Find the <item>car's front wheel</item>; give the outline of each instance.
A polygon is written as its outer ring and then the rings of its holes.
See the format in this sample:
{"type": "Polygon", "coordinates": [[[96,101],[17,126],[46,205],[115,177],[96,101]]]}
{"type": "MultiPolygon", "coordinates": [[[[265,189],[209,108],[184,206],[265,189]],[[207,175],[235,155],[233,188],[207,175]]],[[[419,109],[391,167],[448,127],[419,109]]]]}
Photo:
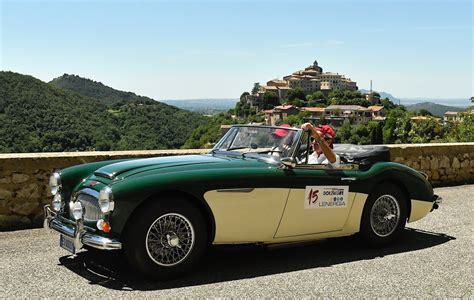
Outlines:
{"type": "Polygon", "coordinates": [[[146,275],[162,279],[170,279],[180,275],[196,265],[208,246],[208,238],[205,220],[199,211],[186,199],[176,198],[174,199],[160,199],[137,212],[126,229],[124,239],[124,252],[133,268],[146,275]]]}
{"type": "Polygon", "coordinates": [[[407,198],[399,188],[392,184],[383,184],[377,188],[374,192],[370,194],[364,207],[361,225],[361,234],[363,238],[373,246],[382,246],[388,244],[396,239],[402,232],[405,226],[407,217],[407,198]]]}

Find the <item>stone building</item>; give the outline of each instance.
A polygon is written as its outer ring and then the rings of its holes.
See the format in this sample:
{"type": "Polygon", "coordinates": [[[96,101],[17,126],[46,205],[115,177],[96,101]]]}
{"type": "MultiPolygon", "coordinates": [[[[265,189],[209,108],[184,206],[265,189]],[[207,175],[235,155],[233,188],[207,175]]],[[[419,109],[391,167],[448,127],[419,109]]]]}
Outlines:
{"type": "Polygon", "coordinates": [[[372,105],[374,106],[369,106],[368,109],[370,109],[372,112],[372,117],[384,117],[386,112],[384,108],[384,106],[376,105],[372,105]]]}
{"type": "Polygon", "coordinates": [[[462,119],[461,115],[457,112],[447,111],[444,115],[444,123],[453,122],[460,122],[462,119]]]}
{"type": "Polygon", "coordinates": [[[325,119],[335,126],[342,126],[344,123],[349,122],[352,124],[356,124],[367,123],[372,119],[372,110],[368,108],[362,106],[356,105],[331,105],[325,108],[325,119]]]}
{"type": "Polygon", "coordinates": [[[265,92],[273,92],[278,96],[280,100],[286,98],[289,89],[302,88],[305,93],[310,94],[318,91],[329,92],[333,90],[349,90],[353,91],[358,90],[357,83],[341,74],[330,72],[323,72],[323,69],[318,65],[317,61],[314,61],[313,65],[307,67],[303,70],[296,71],[291,74],[286,76],[281,79],[276,78],[269,81],[264,85],[258,85],[258,89],[252,91],[252,94],[247,97],[250,104],[256,107],[261,107],[260,103],[262,102],[265,92]]]}
{"type": "Polygon", "coordinates": [[[266,124],[271,125],[276,125],[278,124],[284,119],[291,115],[295,115],[299,113],[301,111],[298,107],[291,105],[282,105],[280,106],[275,106],[273,109],[264,111],[266,124]]]}
{"type": "Polygon", "coordinates": [[[371,121],[385,121],[385,111],[383,106],[372,106],[368,108],[356,105],[331,105],[325,108],[323,107],[305,107],[301,108],[291,105],[283,105],[281,106],[277,106],[273,109],[264,111],[265,115],[266,124],[271,125],[277,124],[285,118],[291,115],[295,115],[302,111],[310,112],[310,114],[304,118],[304,122],[311,122],[315,124],[320,124],[322,121],[335,127],[340,127],[346,123],[355,124],[365,124],[371,121]]]}
{"type": "Polygon", "coordinates": [[[301,87],[306,93],[310,93],[318,91],[345,90],[350,90],[354,91],[358,89],[357,83],[353,81],[341,74],[330,72],[323,72],[323,69],[318,65],[317,61],[314,61],[313,65],[301,70],[294,72],[290,75],[283,77],[283,80],[287,81],[290,88],[301,87]]]}

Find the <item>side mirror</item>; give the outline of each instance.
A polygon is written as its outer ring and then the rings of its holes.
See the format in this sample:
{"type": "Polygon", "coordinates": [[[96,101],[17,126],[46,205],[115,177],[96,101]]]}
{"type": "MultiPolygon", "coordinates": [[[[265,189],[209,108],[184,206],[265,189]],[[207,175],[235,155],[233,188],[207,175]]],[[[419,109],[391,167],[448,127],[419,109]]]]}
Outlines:
{"type": "Polygon", "coordinates": [[[285,166],[289,168],[293,168],[295,167],[297,163],[296,164],[296,160],[291,157],[286,157],[281,159],[281,163],[285,166]]]}

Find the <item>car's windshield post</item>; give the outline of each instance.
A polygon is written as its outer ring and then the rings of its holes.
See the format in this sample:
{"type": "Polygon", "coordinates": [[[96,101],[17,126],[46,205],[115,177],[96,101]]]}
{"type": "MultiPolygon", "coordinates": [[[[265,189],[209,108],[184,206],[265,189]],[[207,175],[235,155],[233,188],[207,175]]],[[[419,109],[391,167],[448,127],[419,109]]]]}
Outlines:
{"type": "MultiPolygon", "coordinates": [[[[311,132],[307,131],[307,144],[306,142],[307,147],[306,151],[305,164],[308,164],[310,148],[310,133],[311,132]]],[[[304,138],[304,133],[303,136],[304,138]]]]}

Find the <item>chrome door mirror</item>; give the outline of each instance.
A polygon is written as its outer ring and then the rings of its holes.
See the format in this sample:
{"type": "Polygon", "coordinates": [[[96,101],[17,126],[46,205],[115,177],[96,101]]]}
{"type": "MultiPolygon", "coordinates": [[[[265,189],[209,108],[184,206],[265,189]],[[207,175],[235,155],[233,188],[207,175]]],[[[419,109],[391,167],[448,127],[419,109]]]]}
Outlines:
{"type": "Polygon", "coordinates": [[[296,165],[296,160],[294,158],[290,157],[286,157],[281,159],[281,163],[285,166],[289,168],[294,168],[296,165]]]}

